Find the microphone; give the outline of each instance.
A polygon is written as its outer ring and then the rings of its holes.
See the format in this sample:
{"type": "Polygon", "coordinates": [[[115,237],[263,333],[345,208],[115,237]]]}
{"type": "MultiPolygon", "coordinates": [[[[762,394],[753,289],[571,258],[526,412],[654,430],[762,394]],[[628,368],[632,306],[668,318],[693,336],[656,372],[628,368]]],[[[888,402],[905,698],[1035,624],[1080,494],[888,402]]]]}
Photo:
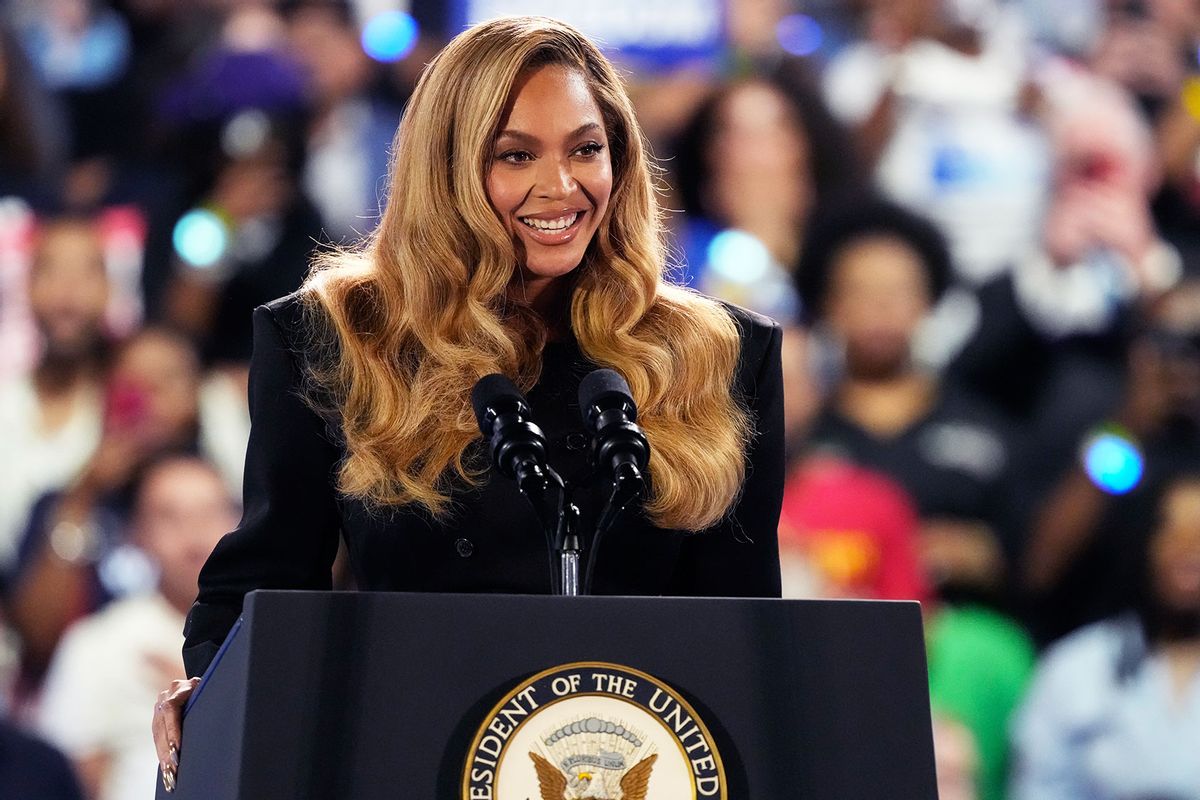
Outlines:
{"type": "Polygon", "coordinates": [[[531,503],[547,539],[552,591],[559,594],[578,594],[578,568],[581,545],[575,531],[580,511],[570,500],[568,486],[553,468],[546,463],[547,444],[544,433],[531,419],[531,410],[524,396],[506,376],[496,373],[481,378],[472,389],[471,402],[481,432],[490,442],[490,452],[493,466],[507,477],[515,479],[519,490],[531,503]],[[554,557],[555,551],[560,555],[557,570],[554,557]]]}
{"type": "Polygon", "coordinates": [[[495,373],[479,379],[471,393],[472,406],[482,435],[490,441],[490,452],[493,466],[506,476],[515,479],[521,492],[534,497],[543,494],[548,484],[546,461],[546,439],[541,429],[532,422],[530,408],[525,398],[513,383],[503,374],[495,373]]]}
{"type": "Polygon", "coordinates": [[[598,369],[587,375],[580,384],[578,395],[580,410],[585,427],[592,439],[591,461],[610,482],[612,490],[597,521],[583,585],[583,593],[590,593],[602,539],[620,515],[631,503],[645,492],[646,482],[643,473],[647,466],[650,453],[649,444],[641,428],[636,424],[637,408],[625,379],[612,369],[598,369]]]}
{"type": "Polygon", "coordinates": [[[591,458],[594,466],[614,482],[614,489],[622,496],[629,494],[630,501],[644,490],[643,472],[648,464],[649,444],[641,428],[636,424],[637,408],[625,379],[616,371],[609,369],[598,369],[587,375],[580,384],[578,394],[580,410],[585,427],[592,438],[591,458]]]}

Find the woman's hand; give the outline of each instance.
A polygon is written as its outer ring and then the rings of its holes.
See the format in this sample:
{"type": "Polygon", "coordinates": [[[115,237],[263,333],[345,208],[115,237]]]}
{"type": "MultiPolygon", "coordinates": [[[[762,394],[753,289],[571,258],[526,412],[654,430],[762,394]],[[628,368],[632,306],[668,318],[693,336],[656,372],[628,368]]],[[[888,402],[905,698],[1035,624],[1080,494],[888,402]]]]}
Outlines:
{"type": "Polygon", "coordinates": [[[199,678],[172,681],[168,689],[161,692],[155,706],[152,725],[154,740],[162,773],[164,787],[168,793],[174,791],[179,760],[183,707],[200,681],[199,678]]]}

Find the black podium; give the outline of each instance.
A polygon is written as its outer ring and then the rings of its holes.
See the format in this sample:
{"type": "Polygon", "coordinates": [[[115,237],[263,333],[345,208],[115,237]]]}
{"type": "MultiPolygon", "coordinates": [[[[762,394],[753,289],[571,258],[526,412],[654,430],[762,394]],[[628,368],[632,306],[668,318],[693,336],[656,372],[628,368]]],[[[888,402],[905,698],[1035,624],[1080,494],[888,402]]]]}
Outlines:
{"type": "Polygon", "coordinates": [[[553,797],[597,797],[684,800],[689,793],[667,788],[671,770],[691,770],[691,798],[724,797],[733,800],[936,800],[925,655],[919,608],[915,603],[717,599],[522,596],[264,591],[247,597],[245,612],[195,694],[186,715],[177,791],[157,797],[184,800],[351,798],[358,800],[500,800],[553,797]],[[501,776],[520,772],[535,790],[494,790],[501,776]]]}

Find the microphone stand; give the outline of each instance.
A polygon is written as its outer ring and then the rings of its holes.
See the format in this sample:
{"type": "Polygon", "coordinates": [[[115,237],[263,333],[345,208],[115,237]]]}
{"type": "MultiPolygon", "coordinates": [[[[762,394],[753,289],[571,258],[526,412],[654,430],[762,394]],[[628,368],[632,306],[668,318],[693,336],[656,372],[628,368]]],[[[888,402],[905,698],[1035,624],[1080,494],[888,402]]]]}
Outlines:
{"type": "Polygon", "coordinates": [[[580,596],[580,560],[583,549],[582,541],[577,531],[579,515],[579,508],[567,499],[556,538],[555,550],[558,554],[560,571],[559,594],[566,596],[580,596]]]}
{"type": "Polygon", "coordinates": [[[580,565],[583,548],[582,541],[578,533],[579,509],[571,500],[570,488],[557,472],[547,465],[544,469],[534,466],[528,475],[518,475],[517,481],[519,490],[529,500],[541,524],[551,555],[552,590],[554,594],[566,596],[578,596],[580,592],[580,565]]]}

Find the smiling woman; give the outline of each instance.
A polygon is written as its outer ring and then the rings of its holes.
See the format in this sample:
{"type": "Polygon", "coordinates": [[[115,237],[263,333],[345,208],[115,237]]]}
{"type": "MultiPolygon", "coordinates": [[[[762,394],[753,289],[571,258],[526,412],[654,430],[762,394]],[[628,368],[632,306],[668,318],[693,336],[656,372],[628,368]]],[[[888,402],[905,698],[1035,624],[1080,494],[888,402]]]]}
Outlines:
{"type": "MultiPolygon", "coordinates": [[[[525,392],[548,441],[548,461],[571,482],[587,540],[608,494],[578,442],[588,440],[574,400],[583,376],[602,366],[619,371],[630,386],[651,451],[648,498],[611,531],[592,572],[595,593],[632,595],[779,596],[776,534],[783,482],[780,328],[771,321],[666,282],[666,254],[648,155],[621,81],[601,52],[575,29],[545,18],[523,17],[490,21],[461,33],[427,67],[409,103],[393,147],[389,201],[378,228],[361,247],[324,253],[301,292],[256,309],[244,518],[208,558],[188,621],[184,655],[190,676],[202,673],[239,614],[245,593],[260,588],[327,589],[340,531],[358,587],[371,590],[545,593],[553,580],[531,510],[512,485],[492,478],[468,395],[480,377],[501,371],[525,392]]],[[[164,775],[171,775],[180,733],[179,711],[194,684],[183,681],[162,694],[154,722],[164,775]]]]}
{"type": "Polygon", "coordinates": [[[581,73],[559,64],[528,71],[514,85],[495,144],[495,156],[487,175],[487,197],[519,244],[521,299],[550,313],[557,299],[554,292],[544,296],[557,279],[578,267],[607,209],[613,181],[601,112],[581,73]]]}

